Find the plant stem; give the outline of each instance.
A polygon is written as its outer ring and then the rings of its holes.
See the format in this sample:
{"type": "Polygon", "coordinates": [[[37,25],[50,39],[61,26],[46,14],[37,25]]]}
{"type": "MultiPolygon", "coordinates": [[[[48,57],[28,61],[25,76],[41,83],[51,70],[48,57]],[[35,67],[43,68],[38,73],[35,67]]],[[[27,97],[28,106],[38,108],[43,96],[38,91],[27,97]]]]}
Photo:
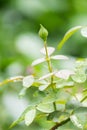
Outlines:
{"type": "MultiPolygon", "coordinates": [[[[53,71],[51,62],[50,57],[48,54],[47,45],[46,41],[45,40],[44,45],[46,53],[46,58],[48,66],[49,72],[52,73],[53,71]]],[[[51,84],[53,84],[53,76],[51,76],[51,84]]]]}
{"type": "MultiPolygon", "coordinates": [[[[46,53],[46,59],[48,66],[49,72],[52,73],[53,71],[51,62],[50,57],[48,53],[47,46],[47,42],[45,40],[44,45],[46,53]]],[[[53,74],[51,77],[51,83],[53,91],[54,91],[53,78],[53,74]]],[[[56,109],[56,104],[57,103],[53,102],[54,108],[55,111],[56,109]]]]}
{"type": "Polygon", "coordinates": [[[7,79],[2,82],[0,82],[0,86],[4,85],[11,82],[19,81],[23,79],[23,76],[16,76],[18,77],[13,77],[9,79],[7,79]]]}
{"type": "Polygon", "coordinates": [[[48,56],[47,44],[45,40],[44,45],[46,53],[46,58],[48,65],[49,71],[52,72],[52,67],[49,55],[48,56]]]}
{"type": "Polygon", "coordinates": [[[87,96],[86,96],[82,99],[81,99],[80,103],[81,101],[81,103],[85,101],[87,98],[87,96]]]}
{"type": "Polygon", "coordinates": [[[67,118],[67,119],[59,123],[57,123],[49,130],[55,130],[59,127],[65,124],[70,121],[70,118],[67,118]]]}

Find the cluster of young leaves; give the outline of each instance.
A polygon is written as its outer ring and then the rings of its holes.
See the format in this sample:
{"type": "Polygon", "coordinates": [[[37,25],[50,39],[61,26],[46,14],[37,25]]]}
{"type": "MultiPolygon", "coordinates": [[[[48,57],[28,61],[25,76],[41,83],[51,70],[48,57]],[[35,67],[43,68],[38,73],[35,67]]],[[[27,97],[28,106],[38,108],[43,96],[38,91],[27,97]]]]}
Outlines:
{"type": "MultiPolygon", "coordinates": [[[[43,58],[38,59],[34,61],[33,61],[32,65],[33,67],[41,63],[46,62],[48,67],[49,73],[41,77],[37,78],[38,77],[33,75],[25,76],[20,76],[12,78],[0,83],[0,85],[6,84],[7,83],[21,80],[23,85],[23,87],[19,94],[20,97],[23,97],[26,93],[27,89],[30,89],[31,93],[32,94],[28,96],[30,97],[29,105],[17,120],[11,124],[10,129],[22,121],[25,121],[25,123],[28,127],[34,120],[36,120],[44,115],[46,117],[47,121],[50,121],[54,123],[54,126],[51,127],[50,130],[54,130],[60,127],[68,122],[72,122],[77,128],[82,129],[82,130],[87,128],[87,116],[86,118],[87,112],[87,106],[83,106],[83,101],[86,100],[87,96],[83,97],[82,97],[81,101],[77,96],[78,93],[83,93],[87,91],[87,90],[83,90],[85,89],[79,86],[81,86],[87,82],[87,77],[86,73],[87,65],[87,59],[76,60],[75,66],[74,70],[66,69],[62,69],[60,70],[59,71],[57,67],[55,71],[54,69],[53,71],[52,60],[59,60],[57,61],[64,60],[69,60],[69,57],[68,57],[64,55],[53,55],[55,48],[47,46],[47,41],[48,31],[41,25],[40,31],[39,32],[39,36],[43,39],[44,43],[44,47],[39,51],[43,54],[43,58]],[[79,91],[73,92],[77,86],[78,90],[79,91]],[[80,88],[82,90],[79,92],[80,88]]],[[[58,49],[60,50],[65,42],[69,39],[68,38],[78,30],[81,29],[82,34],[84,34],[84,27],[80,26],[78,26],[71,29],[67,32],[62,40],[58,45],[58,49]]]]}

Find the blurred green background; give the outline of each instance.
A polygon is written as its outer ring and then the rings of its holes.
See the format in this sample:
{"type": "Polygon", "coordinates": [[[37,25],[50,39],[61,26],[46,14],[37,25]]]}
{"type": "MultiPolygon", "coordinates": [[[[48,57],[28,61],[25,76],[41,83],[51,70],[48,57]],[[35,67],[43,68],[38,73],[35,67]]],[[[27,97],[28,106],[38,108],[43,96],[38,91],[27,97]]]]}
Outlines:
{"type": "MultiPolygon", "coordinates": [[[[51,46],[57,47],[58,42],[61,40],[64,35],[66,31],[72,27],[79,25],[87,25],[87,0],[0,0],[0,81],[1,81],[6,78],[13,76],[20,75],[26,75],[32,73],[32,69],[30,65],[33,60],[41,56],[39,51],[41,47],[42,49],[43,43],[41,39],[40,39],[38,35],[38,31],[40,27],[39,25],[42,24],[48,29],[49,33],[48,41],[48,45],[51,46]]],[[[17,118],[22,111],[26,106],[28,104],[27,101],[20,101],[17,97],[17,95],[20,89],[21,85],[22,84],[17,84],[17,86],[15,82],[15,84],[10,84],[6,86],[0,88],[0,130],[7,130],[7,129],[13,120],[17,118]]],[[[69,55],[74,58],[79,57],[86,57],[87,55],[87,39],[82,37],[80,33],[81,32],[78,32],[70,38],[67,42],[62,49],[60,53],[62,54],[69,55]]],[[[25,127],[23,124],[16,127],[11,130],[35,130],[33,129],[39,130],[38,126],[40,125],[36,123],[35,125],[31,126],[31,128],[25,127]]],[[[38,74],[40,70],[45,71],[39,67],[37,69],[36,67],[38,74]]],[[[71,67],[72,65],[72,61],[69,63],[71,67]]]]}

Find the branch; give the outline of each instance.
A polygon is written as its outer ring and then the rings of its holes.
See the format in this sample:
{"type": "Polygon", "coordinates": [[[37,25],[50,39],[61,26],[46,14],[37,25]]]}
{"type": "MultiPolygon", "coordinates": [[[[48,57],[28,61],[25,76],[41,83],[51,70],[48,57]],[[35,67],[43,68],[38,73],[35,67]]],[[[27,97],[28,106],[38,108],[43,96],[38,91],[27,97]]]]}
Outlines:
{"type": "Polygon", "coordinates": [[[67,119],[59,123],[55,123],[57,124],[53,126],[50,130],[55,130],[59,127],[65,124],[70,121],[70,118],[67,119]]]}
{"type": "Polygon", "coordinates": [[[23,76],[15,76],[17,77],[13,77],[9,79],[7,79],[2,82],[0,82],[0,86],[4,85],[10,82],[14,82],[19,81],[23,79],[23,76]]]}

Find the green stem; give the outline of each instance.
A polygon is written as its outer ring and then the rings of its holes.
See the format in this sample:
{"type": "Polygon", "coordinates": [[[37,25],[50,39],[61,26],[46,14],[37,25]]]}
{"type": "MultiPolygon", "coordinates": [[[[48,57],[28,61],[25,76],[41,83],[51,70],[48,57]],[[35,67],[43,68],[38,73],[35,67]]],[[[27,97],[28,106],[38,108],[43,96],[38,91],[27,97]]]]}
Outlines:
{"type": "Polygon", "coordinates": [[[87,96],[86,96],[80,101],[81,103],[87,99],[87,96]]]}
{"type": "MultiPolygon", "coordinates": [[[[50,57],[48,54],[47,48],[47,44],[45,40],[44,45],[46,53],[46,58],[48,66],[49,72],[52,73],[53,71],[51,62],[50,57]]],[[[53,76],[51,76],[51,84],[53,84],[53,76]]]]}
{"type": "Polygon", "coordinates": [[[11,82],[19,81],[23,79],[23,76],[19,76],[15,77],[12,78],[8,79],[7,79],[2,82],[0,82],[0,86],[4,85],[11,82]]]}
{"type": "MultiPolygon", "coordinates": [[[[45,40],[44,45],[46,53],[46,59],[48,66],[49,72],[52,73],[53,71],[51,62],[50,57],[48,53],[47,46],[47,42],[45,40]]],[[[53,91],[54,91],[53,78],[53,74],[51,77],[51,83],[53,91]]],[[[57,103],[53,102],[54,108],[56,111],[56,104],[57,103]]]]}
{"type": "Polygon", "coordinates": [[[47,48],[47,44],[45,40],[44,45],[46,53],[46,59],[48,64],[48,68],[51,73],[52,71],[52,67],[49,55],[48,54],[47,48]]]}

